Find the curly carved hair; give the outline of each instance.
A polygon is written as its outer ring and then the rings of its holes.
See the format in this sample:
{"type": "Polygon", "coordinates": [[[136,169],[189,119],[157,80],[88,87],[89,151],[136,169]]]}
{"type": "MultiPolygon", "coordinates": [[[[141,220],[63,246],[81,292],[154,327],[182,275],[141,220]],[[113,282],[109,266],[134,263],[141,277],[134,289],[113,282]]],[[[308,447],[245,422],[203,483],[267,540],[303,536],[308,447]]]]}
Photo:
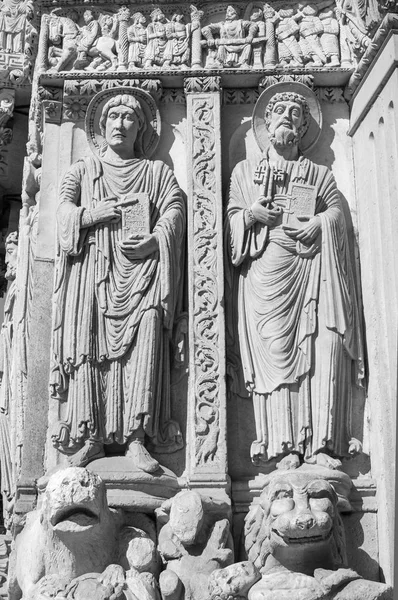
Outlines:
{"type": "Polygon", "coordinates": [[[276,94],[271,98],[266,107],[265,112],[265,118],[267,129],[270,122],[272,112],[275,105],[279,102],[287,101],[294,102],[300,105],[302,109],[303,113],[303,119],[302,124],[299,129],[299,133],[300,139],[304,136],[308,129],[310,121],[310,108],[305,97],[295,92],[282,92],[276,94]]]}
{"type": "Polygon", "coordinates": [[[132,109],[136,115],[138,120],[138,131],[136,140],[134,145],[135,149],[139,154],[143,153],[142,143],[143,135],[147,127],[145,115],[140,102],[131,94],[121,94],[112,98],[104,105],[99,122],[99,124],[101,135],[105,137],[106,122],[109,110],[112,108],[123,105],[132,109]]]}

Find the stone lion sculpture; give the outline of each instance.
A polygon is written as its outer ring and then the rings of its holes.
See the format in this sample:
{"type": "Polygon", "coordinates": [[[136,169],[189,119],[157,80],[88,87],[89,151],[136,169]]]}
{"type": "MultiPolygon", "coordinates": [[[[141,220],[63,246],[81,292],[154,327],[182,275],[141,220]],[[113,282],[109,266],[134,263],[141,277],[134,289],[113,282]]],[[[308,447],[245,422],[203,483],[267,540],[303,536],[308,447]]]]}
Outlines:
{"type": "Polygon", "coordinates": [[[199,493],[192,491],[181,491],[173,498],[164,502],[161,508],[156,510],[159,523],[164,524],[159,534],[158,543],[158,549],[163,560],[166,565],[166,570],[161,573],[159,581],[160,589],[163,600],[205,600],[209,599],[208,583],[209,575],[214,571],[233,563],[232,542],[228,518],[223,519],[211,512],[210,506],[211,502],[206,503],[199,493]]]}
{"type": "Polygon", "coordinates": [[[10,570],[10,599],[15,600],[43,600],[47,598],[77,598],[81,596],[79,589],[91,589],[90,597],[92,600],[124,598],[122,591],[125,582],[124,571],[120,565],[116,564],[118,556],[118,536],[122,522],[121,515],[108,507],[104,482],[97,476],[83,468],[72,467],[59,471],[50,477],[41,504],[38,509],[28,514],[25,526],[21,533],[17,536],[13,552],[10,570]],[[87,574],[92,574],[92,578],[86,578],[87,574]],[[83,581],[78,580],[84,575],[83,581]]]}
{"type": "Polygon", "coordinates": [[[363,580],[355,571],[347,568],[344,528],[337,506],[337,495],[331,484],[316,473],[299,469],[295,471],[275,472],[271,474],[257,504],[252,507],[245,520],[245,547],[248,559],[259,569],[262,578],[249,590],[248,600],[293,600],[354,600],[386,600],[392,597],[392,589],[383,584],[363,580]]]}

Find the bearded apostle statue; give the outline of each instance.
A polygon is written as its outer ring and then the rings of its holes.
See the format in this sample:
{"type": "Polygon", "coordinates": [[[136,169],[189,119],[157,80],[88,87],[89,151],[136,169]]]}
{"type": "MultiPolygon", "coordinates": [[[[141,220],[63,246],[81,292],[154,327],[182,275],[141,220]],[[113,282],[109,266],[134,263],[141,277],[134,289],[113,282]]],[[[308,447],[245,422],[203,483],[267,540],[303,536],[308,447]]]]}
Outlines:
{"type": "Polygon", "coordinates": [[[238,334],[245,384],[253,400],[256,429],[256,438],[251,447],[252,461],[258,464],[275,458],[280,468],[297,467],[300,460],[333,468],[341,465],[339,458],[351,456],[360,449],[360,442],[353,438],[350,430],[353,387],[363,379],[363,358],[358,307],[345,223],[340,197],[333,175],[327,167],[315,164],[303,155],[319,136],[321,120],[319,103],[311,90],[302,83],[278,83],[266,89],[258,100],[253,117],[253,133],[264,155],[259,163],[249,159],[238,164],[232,173],[227,211],[227,233],[232,264],[239,272],[238,317],[238,334]]]}
{"type": "Polygon", "coordinates": [[[51,384],[52,396],[61,401],[61,419],[53,435],[54,446],[68,455],[72,465],[81,466],[103,456],[107,444],[120,443],[137,468],[149,473],[155,472],[159,466],[146,447],[159,452],[173,452],[183,446],[178,424],[170,419],[169,384],[169,342],[181,285],[181,252],[185,226],[185,209],[181,192],[173,173],[163,162],[149,160],[158,138],[160,122],[155,102],[147,92],[133,88],[118,88],[97,93],[89,105],[86,118],[86,132],[93,154],[74,163],[66,173],[61,186],[58,213],[58,251],[55,282],[51,384]]]}

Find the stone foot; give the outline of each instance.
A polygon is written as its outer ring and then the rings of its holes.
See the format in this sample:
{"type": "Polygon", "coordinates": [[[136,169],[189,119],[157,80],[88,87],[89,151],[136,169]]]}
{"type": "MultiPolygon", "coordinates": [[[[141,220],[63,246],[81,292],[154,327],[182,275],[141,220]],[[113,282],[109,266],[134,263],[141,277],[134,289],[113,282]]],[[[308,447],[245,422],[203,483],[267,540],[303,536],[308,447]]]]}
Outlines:
{"type": "Polygon", "coordinates": [[[136,467],[145,472],[150,474],[156,472],[159,468],[159,464],[150,454],[146,449],[143,443],[139,440],[135,439],[130,442],[126,453],[126,457],[132,459],[136,467]]]}
{"type": "Polygon", "coordinates": [[[102,443],[96,441],[92,441],[88,440],[85,444],[80,450],[73,455],[68,458],[68,461],[71,466],[80,467],[84,467],[88,464],[94,460],[101,458],[105,456],[104,448],[102,443]]]}
{"type": "Polygon", "coordinates": [[[338,459],[333,458],[327,454],[325,453],[320,452],[315,455],[316,464],[327,468],[335,470],[340,468],[342,465],[341,461],[338,459]]]}
{"type": "Polygon", "coordinates": [[[362,445],[360,441],[355,438],[351,438],[349,442],[349,445],[348,452],[351,456],[355,456],[358,454],[362,453],[362,445]]]}
{"type": "Polygon", "coordinates": [[[276,468],[280,470],[292,470],[297,469],[300,465],[300,460],[298,455],[293,453],[289,454],[283,458],[277,463],[276,468]]]}

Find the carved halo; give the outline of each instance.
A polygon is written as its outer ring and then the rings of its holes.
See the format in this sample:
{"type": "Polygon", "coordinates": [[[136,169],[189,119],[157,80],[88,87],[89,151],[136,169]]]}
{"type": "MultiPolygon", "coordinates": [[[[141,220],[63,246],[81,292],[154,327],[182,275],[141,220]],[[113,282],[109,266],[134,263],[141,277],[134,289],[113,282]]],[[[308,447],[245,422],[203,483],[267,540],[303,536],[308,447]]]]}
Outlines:
{"type": "Polygon", "coordinates": [[[252,123],[254,136],[259,147],[263,152],[269,147],[269,140],[265,120],[265,111],[269,101],[276,94],[287,92],[293,92],[304,96],[310,109],[309,125],[306,132],[300,141],[299,147],[302,153],[307,152],[314,147],[320,137],[322,126],[322,117],[321,108],[318,100],[313,91],[307,85],[297,82],[281,82],[272,85],[265,89],[259,97],[253,112],[252,123]]]}
{"type": "Polygon", "coordinates": [[[119,95],[127,95],[134,96],[140,103],[146,119],[147,127],[143,135],[142,144],[142,156],[147,159],[152,155],[158,144],[160,135],[161,125],[160,115],[155,101],[151,95],[144,90],[133,87],[122,86],[101,91],[92,98],[88,107],[85,122],[86,133],[89,146],[93,153],[97,155],[102,151],[106,143],[100,131],[99,121],[105,104],[112,98],[119,95]]]}

